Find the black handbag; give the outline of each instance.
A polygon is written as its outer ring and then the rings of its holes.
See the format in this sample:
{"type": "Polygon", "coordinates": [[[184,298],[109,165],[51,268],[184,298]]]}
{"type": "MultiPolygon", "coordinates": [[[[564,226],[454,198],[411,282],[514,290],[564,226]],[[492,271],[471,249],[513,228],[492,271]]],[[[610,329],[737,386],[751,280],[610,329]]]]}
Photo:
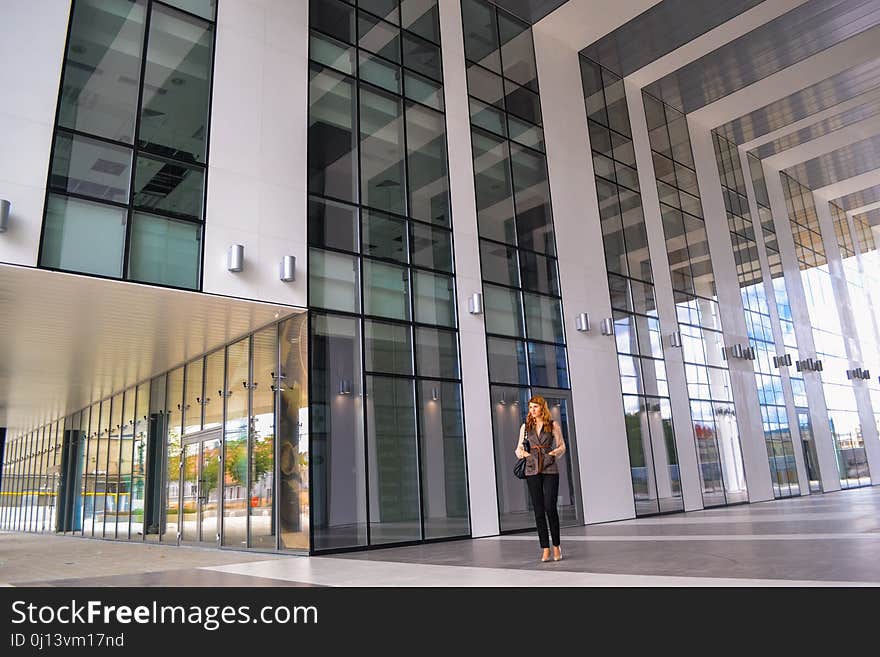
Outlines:
{"type": "MultiPolygon", "coordinates": [[[[513,469],[513,473],[517,478],[522,479],[526,479],[526,457],[518,459],[513,469]]],[[[526,451],[530,451],[530,444],[528,439],[524,439],[523,442],[522,449],[526,451]]]]}

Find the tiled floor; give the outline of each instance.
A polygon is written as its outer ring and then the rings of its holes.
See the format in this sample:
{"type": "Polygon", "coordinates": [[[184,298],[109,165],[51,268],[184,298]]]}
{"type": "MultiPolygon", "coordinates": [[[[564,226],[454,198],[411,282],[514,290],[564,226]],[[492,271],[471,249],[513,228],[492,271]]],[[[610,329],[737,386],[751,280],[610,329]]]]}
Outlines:
{"type": "Polygon", "coordinates": [[[318,557],[293,557],[203,549],[137,545],[40,535],[0,534],[0,584],[48,586],[558,586],[880,586],[880,486],[813,496],[567,529],[563,531],[563,561],[540,564],[537,537],[530,533],[318,557]]]}

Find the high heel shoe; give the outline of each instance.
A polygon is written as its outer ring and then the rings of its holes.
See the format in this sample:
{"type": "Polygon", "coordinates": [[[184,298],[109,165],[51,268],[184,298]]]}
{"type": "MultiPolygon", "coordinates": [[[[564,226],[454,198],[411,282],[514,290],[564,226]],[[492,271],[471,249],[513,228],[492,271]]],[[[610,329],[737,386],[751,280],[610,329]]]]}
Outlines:
{"type": "Polygon", "coordinates": [[[551,559],[550,550],[548,549],[544,549],[541,560],[543,562],[549,562],[551,559]]]}
{"type": "Polygon", "coordinates": [[[561,561],[563,557],[562,555],[561,546],[554,546],[553,552],[554,550],[553,560],[556,561],[561,561]]]}

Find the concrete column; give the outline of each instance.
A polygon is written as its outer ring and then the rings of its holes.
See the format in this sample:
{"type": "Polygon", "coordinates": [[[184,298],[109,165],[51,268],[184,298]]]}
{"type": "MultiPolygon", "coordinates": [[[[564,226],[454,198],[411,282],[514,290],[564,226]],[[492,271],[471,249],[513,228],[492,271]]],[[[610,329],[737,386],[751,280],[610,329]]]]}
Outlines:
{"type": "Polygon", "coordinates": [[[469,296],[482,289],[470,125],[460,0],[438,0],[442,43],[442,59],[446,104],[448,161],[454,164],[449,171],[459,324],[460,355],[465,419],[471,531],[473,537],[497,535],[500,530],[498,510],[493,437],[487,367],[488,360],[483,315],[472,315],[467,312],[469,296]]]}
{"type": "Polygon", "coordinates": [[[578,463],[586,522],[591,523],[634,517],[635,513],[624,416],[614,336],[602,336],[598,327],[600,320],[612,317],[598,209],[598,203],[590,149],[578,54],[545,31],[534,29],[534,35],[554,218],[559,274],[565,314],[564,318],[577,440],[578,463]],[[579,333],[575,326],[575,316],[583,312],[589,313],[593,326],[589,333],[579,333]]]}
{"type": "MultiPolygon", "coordinates": [[[[752,179],[745,150],[741,146],[739,152],[747,194],[750,212],[752,219],[762,273],[763,282],[770,318],[770,322],[777,355],[784,355],[786,349],[779,319],[779,315],[760,218],[752,179]]],[[[790,377],[786,368],[780,366],[779,373],[782,379],[783,394],[798,476],[800,495],[810,494],[809,478],[803,453],[797,416],[795,409],[790,377]]]]}
{"type": "MultiPolygon", "coordinates": [[[[855,319],[846,274],[842,262],[829,202],[820,198],[813,197],[828,262],[841,330],[846,348],[849,369],[865,366],[860,341],[859,328],[863,331],[866,337],[871,334],[871,326],[857,327],[855,319]]],[[[874,416],[867,381],[853,379],[850,383],[853,387],[869,469],[873,475],[872,482],[880,475],[880,438],[874,416]]],[[[843,378],[845,374],[840,372],[841,384],[848,381],[843,378]]]]}
{"type": "MultiPolygon", "coordinates": [[[[725,345],[748,344],[748,335],[720,178],[711,131],[690,120],[688,124],[714,274],[725,345]]],[[[748,489],[748,495],[751,502],[774,499],[769,469],[754,368],[751,361],[743,359],[727,359],[727,366],[729,371],[738,428],[740,446],[748,489]]]]}
{"type": "MultiPolygon", "coordinates": [[[[763,170],[778,241],[799,351],[798,359],[815,356],[815,348],[800,270],[795,254],[795,248],[779,171],[765,166],[763,170]]],[[[818,373],[805,372],[804,376],[805,386],[823,493],[841,489],[829,424],[824,392],[818,373]]]]}
{"type": "Polygon", "coordinates": [[[702,488],[683,360],[682,349],[670,346],[668,335],[678,331],[678,325],[655,175],[641,89],[625,78],[624,83],[630,120],[633,142],[654,281],[654,289],[663,338],[663,344],[681,482],[685,510],[703,509],[702,488]]]}

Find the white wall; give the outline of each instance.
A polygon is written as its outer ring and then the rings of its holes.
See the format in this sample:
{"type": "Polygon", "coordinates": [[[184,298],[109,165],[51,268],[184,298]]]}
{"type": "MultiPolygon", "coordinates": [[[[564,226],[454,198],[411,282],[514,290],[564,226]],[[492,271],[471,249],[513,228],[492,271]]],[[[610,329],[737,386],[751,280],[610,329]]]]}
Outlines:
{"type": "Polygon", "coordinates": [[[302,306],[306,306],[306,206],[308,94],[308,2],[281,0],[238,0],[219,2],[213,88],[205,233],[204,292],[302,306]],[[234,242],[245,245],[245,268],[240,274],[226,271],[226,250],[234,242]],[[296,256],[296,281],[288,283],[279,281],[279,268],[283,255],[296,256]]]}
{"type": "Polygon", "coordinates": [[[50,153],[70,9],[70,0],[3,0],[0,5],[0,97],[3,101],[0,110],[0,198],[11,201],[11,216],[8,230],[0,235],[0,262],[32,266],[37,264],[50,153]]]}

